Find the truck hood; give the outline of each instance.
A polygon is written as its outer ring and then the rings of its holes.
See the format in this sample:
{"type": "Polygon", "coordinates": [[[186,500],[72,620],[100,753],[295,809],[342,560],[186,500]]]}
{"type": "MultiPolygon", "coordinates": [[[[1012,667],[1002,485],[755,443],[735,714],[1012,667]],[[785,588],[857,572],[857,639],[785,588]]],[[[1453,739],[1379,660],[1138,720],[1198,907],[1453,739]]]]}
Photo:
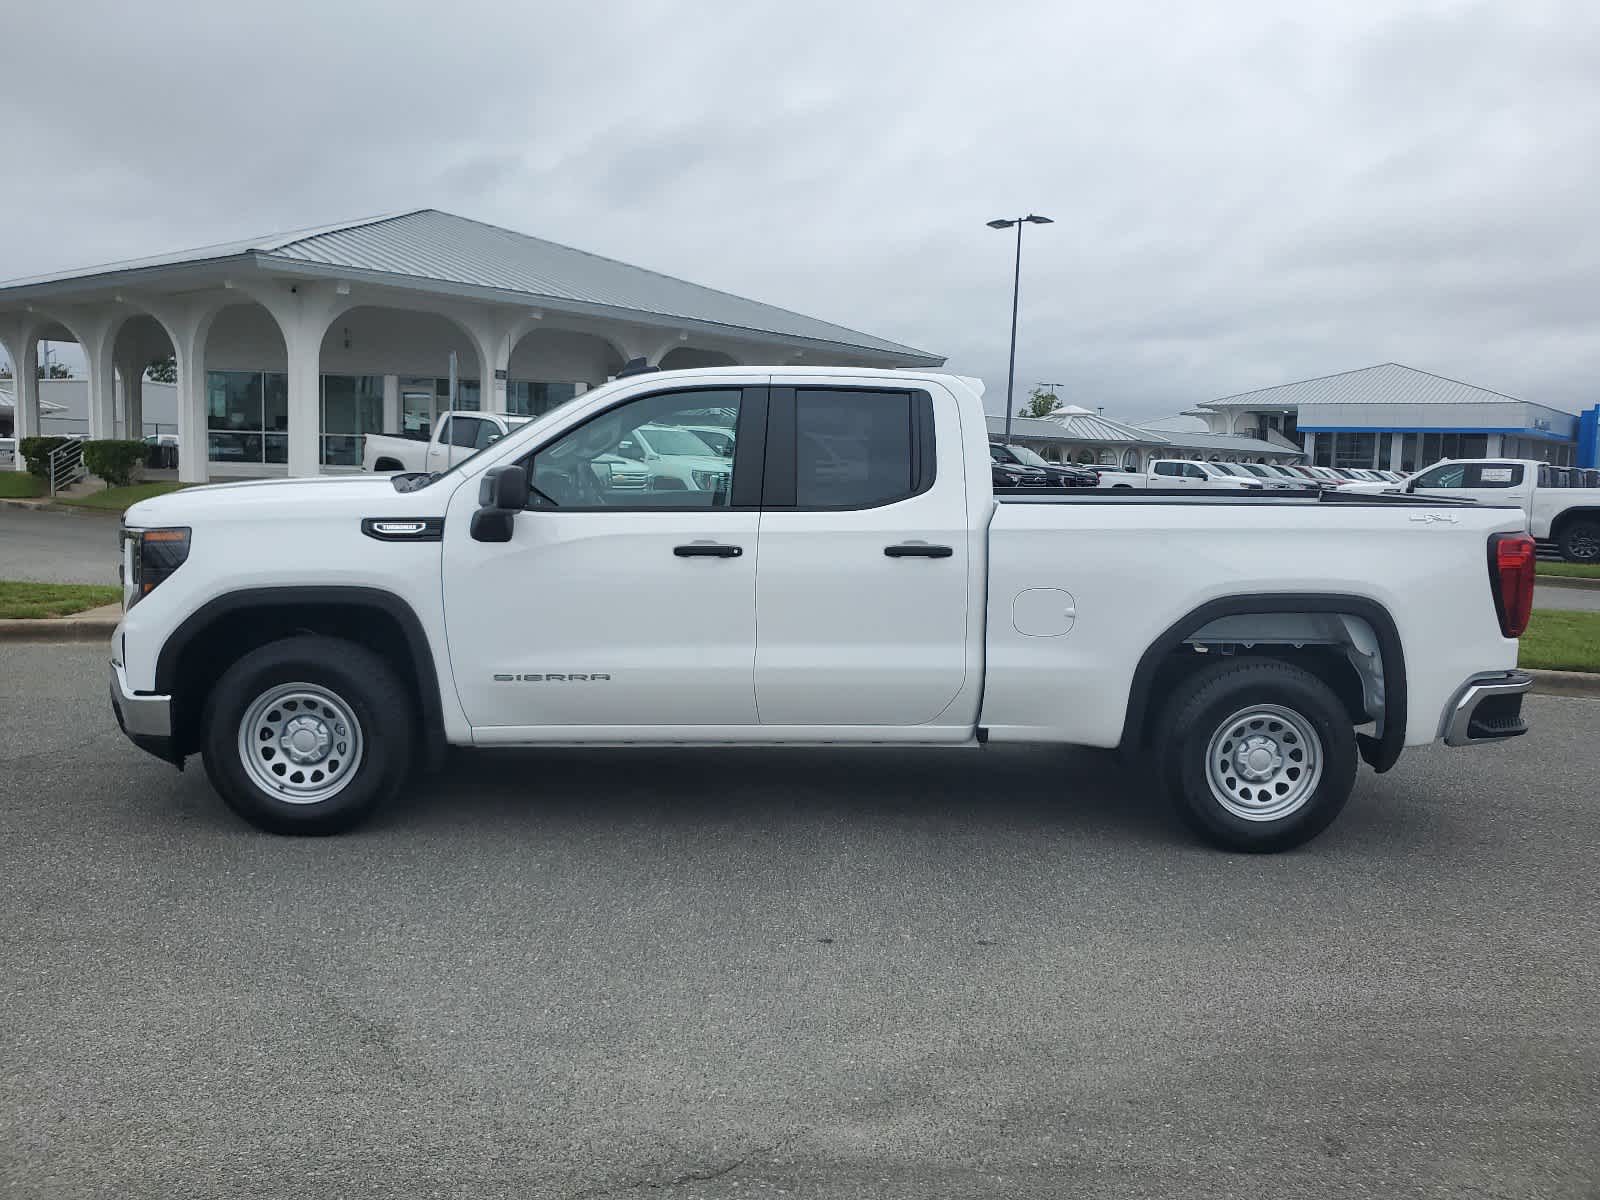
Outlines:
{"type": "MultiPolygon", "coordinates": [[[[199,486],[145,500],[130,507],[123,518],[126,525],[137,527],[192,524],[213,517],[227,518],[270,514],[276,518],[299,513],[323,516],[342,509],[365,516],[383,516],[389,511],[409,514],[418,508],[416,501],[423,493],[396,493],[388,475],[354,474],[230,482],[199,486]]],[[[427,506],[443,510],[445,498],[452,489],[444,486],[427,506]]]]}

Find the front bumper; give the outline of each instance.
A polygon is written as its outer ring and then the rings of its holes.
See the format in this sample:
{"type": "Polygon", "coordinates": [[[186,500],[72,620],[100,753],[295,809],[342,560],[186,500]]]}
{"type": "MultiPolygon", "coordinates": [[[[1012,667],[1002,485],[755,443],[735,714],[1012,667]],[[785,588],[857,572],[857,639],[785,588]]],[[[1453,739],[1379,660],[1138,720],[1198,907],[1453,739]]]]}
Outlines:
{"type": "Polygon", "coordinates": [[[175,753],[172,732],[172,697],[134,693],[128,689],[121,665],[113,660],[110,666],[110,699],[119,727],[136,746],[155,756],[180,767],[183,763],[183,755],[175,753]]]}
{"type": "Polygon", "coordinates": [[[1443,721],[1443,737],[1448,746],[1462,746],[1519,736],[1527,732],[1528,726],[1521,714],[1522,697],[1533,687],[1534,677],[1523,671],[1512,670],[1476,676],[1462,687],[1446,710],[1443,721]]]}

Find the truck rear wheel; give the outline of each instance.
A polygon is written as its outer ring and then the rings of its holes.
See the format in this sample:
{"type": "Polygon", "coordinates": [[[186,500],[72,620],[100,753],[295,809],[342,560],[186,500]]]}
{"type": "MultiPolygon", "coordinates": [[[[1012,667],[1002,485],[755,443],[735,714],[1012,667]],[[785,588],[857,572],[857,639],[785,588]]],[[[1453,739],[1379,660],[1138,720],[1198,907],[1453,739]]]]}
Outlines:
{"type": "Polygon", "coordinates": [[[1568,562],[1593,564],[1600,561],[1600,522],[1581,519],[1567,522],[1561,532],[1558,544],[1563,557],[1568,562]]]}
{"type": "Polygon", "coordinates": [[[1272,659],[1232,659],[1207,666],[1180,685],[1166,710],[1161,766],[1167,789],[1180,815],[1205,838],[1226,849],[1272,853],[1304,843],[1325,829],[1346,805],[1354,784],[1357,758],[1353,724],[1342,703],[1329,686],[1304,669],[1272,659]]]}
{"type": "Polygon", "coordinates": [[[320,835],[350,830],[398,790],[409,762],[412,722],[402,683],[379,657],[362,647],[333,637],[301,635],[274,642],[249,653],[225,671],[208,700],[202,752],[209,779],[230,808],[250,823],[273,833],[320,835]]]}

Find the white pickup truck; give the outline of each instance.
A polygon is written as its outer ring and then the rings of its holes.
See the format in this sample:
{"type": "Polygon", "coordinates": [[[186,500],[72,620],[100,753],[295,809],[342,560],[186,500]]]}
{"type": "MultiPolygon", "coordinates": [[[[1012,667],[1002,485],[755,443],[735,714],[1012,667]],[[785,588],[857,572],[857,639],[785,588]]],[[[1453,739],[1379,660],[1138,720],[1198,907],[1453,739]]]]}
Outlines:
{"type": "Polygon", "coordinates": [[[530,417],[465,410],[452,410],[439,416],[433,425],[432,436],[426,439],[395,435],[367,434],[363,440],[363,468],[370,473],[443,471],[530,421],[530,417]]]}
{"type": "Polygon", "coordinates": [[[1153,460],[1145,472],[1099,471],[1099,487],[1113,489],[1203,490],[1235,491],[1264,489],[1265,483],[1247,480],[1213,463],[1184,460],[1153,460]]]}
{"type": "Polygon", "coordinates": [[[1517,639],[1531,609],[1534,549],[1518,510],[1419,498],[1235,491],[1183,496],[1087,489],[995,495],[981,394],[972,382],[938,373],[738,367],[629,376],[530,422],[441,474],[226,483],[153,498],[128,509],[123,541],[125,613],[111,644],[110,693],[119,723],[136,744],[176,765],[198,753],[222,798],[246,819],[274,832],[327,833],[350,828],[453,746],[856,745],[944,748],[1020,742],[1113,747],[1144,761],[1194,828],[1221,846],[1260,851],[1296,845],[1326,827],[1350,796],[1359,758],[1385,772],[1408,746],[1483,742],[1524,733],[1517,639]],[[692,427],[710,411],[733,431],[728,487],[664,490],[615,487],[595,463],[641,427],[692,427]]]}
{"type": "Polygon", "coordinates": [[[1567,561],[1590,564],[1600,562],[1600,477],[1592,471],[1553,467],[1534,459],[1443,460],[1399,483],[1358,483],[1345,485],[1341,491],[1366,494],[1387,493],[1445,497],[1518,507],[1525,515],[1527,529],[1536,540],[1553,542],[1567,561]]]}

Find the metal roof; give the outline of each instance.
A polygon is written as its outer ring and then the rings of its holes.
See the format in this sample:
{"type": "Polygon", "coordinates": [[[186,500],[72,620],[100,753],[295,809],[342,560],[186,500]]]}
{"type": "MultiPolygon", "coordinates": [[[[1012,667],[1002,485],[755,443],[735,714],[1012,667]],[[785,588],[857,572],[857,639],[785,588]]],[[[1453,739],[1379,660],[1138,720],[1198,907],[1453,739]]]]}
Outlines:
{"type": "Polygon", "coordinates": [[[1138,428],[1163,434],[1174,433],[1209,432],[1209,426],[1203,418],[1187,413],[1181,413],[1166,417],[1132,423],[1138,428]]]}
{"type": "Polygon", "coordinates": [[[1303,404],[1323,403],[1356,404],[1428,403],[1433,404],[1478,404],[1517,401],[1513,397],[1394,363],[1375,366],[1234,395],[1204,402],[1206,408],[1232,407],[1296,409],[1303,404]]]}
{"type": "Polygon", "coordinates": [[[1253,456],[1268,455],[1275,457],[1304,457],[1301,449],[1284,439],[1282,444],[1247,436],[1181,431],[1170,431],[1162,435],[1170,445],[1183,449],[1253,456]]]}
{"type": "MultiPolygon", "coordinates": [[[[1103,417],[1081,411],[1067,415],[1042,418],[1012,417],[1013,436],[1099,444],[1122,444],[1155,446],[1165,444],[1165,438],[1103,417]]],[[[1004,433],[1006,417],[989,415],[988,424],[991,433],[1004,433]]]]}
{"type": "Polygon", "coordinates": [[[419,210],[220,244],[184,252],[116,263],[90,269],[0,283],[0,290],[147,268],[180,266],[248,255],[281,266],[299,265],[490,290],[523,298],[594,305],[655,317],[696,321],[737,329],[861,349],[903,357],[912,365],[942,365],[943,357],[845,327],[549,241],[433,209],[419,210]]]}

